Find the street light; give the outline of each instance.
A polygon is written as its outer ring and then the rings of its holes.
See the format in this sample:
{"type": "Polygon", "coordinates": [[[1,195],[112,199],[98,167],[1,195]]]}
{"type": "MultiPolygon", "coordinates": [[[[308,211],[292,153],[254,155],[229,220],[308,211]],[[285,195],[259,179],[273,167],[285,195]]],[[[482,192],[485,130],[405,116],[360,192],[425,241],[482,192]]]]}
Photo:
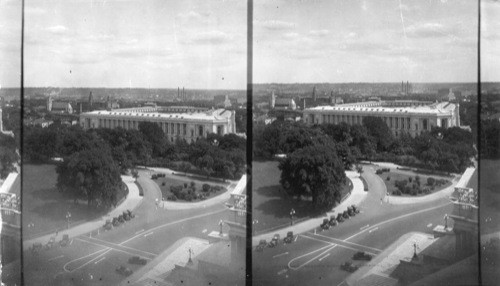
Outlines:
{"type": "Polygon", "coordinates": [[[71,215],[72,214],[68,211],[65,217],[66,217],[67,221],[67,229],[69,229],[71,215]]]}
{"type": "Polygon", "coordinates": [[[189,248],[189,257],[188,264],[193,264],[192,257],[191,257],[193,253],[193,252],[191,248],[189,248]]]}
{"type": "Polygon", "coordinates": [[[293,224],[293,217],[295,214],[295,210],[292,208],[290,212],[291,224],[292,226],[293,224]]]}
{"type": "Polygon", "coordinates": [[[255,229],[254,224],[255,226],[258,222],[257,218],[256,220],[255,218],[252,222],[252,229],[254,236],[255,234],[255,229]]]}
{"type": "Polygon", "coordinates": [[[220,231],[219,235],[222,236],[223,236],[223,230],[222,229],[223,225],[223,221],[221,219],[219,222],[220,230],[220,231]]]}

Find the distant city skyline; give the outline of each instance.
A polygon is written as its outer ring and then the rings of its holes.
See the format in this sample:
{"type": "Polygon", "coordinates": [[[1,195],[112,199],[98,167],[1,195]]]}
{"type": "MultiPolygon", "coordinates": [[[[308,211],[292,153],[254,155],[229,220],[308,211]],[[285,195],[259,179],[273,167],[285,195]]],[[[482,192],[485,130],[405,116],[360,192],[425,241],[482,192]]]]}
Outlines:
{"type": "Polygon", "coordinates": [[[185,86],[201,89],[242,89],[246,87],[247,54],[246,34],[247,26],[245,1],[200,0],[182,1],[122,1],[118,0],[68,1],[52,1],[28,0],[25,4],[25,86],[45,87],[50,86],[64,87],[157,88],[173,88],[185,86]]]}
{"type": "Polygon", "coordinates": [[[278,0],[254,0],[254,64],[254,83],[281,82],[285,83],[316,82],[397,82],[402,80],[413,82],[477,82],[478,6],[476,1],[462,0],[453,1],[439,0],[422,1],[418,0],[353,1],[337,0],[292,1],[278,0]]]}

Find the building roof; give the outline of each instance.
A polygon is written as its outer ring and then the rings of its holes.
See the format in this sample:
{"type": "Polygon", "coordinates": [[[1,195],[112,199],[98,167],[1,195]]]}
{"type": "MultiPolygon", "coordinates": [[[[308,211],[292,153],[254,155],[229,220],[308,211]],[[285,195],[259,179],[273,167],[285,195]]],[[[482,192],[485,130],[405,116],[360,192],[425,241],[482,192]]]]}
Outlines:
{"type": "Polygon", "coordinates": [[[52,105],[52,109],[64,109],[69,108],[71,107],[70,103],[66,102],[53,102],[52,105]]]}
{"type": "Polygon", "coordinates": [[[294,103],[293,99],[289,98],[276,98],[275,101],[275,105],[287,105],[287,106],[294,103]]]}
{"type": "Polygon", "coordinates": [[[320,106],[312,108],[308,108],[305,110],[318,111],[339,111],[362,112],[401,113],[420,114],[448,114],[455,108],[455,104],[447,102],[435,103],[429,105],[419,106],[384,106],[384,102],[380,102],[380,105],[370,106],[363,106],[371,103],[378,104],[379,102],[372,101],[374,102],[365,102],[357,104],[345,104],[333,106],[320,106]]]}
{"type": "Polygon", "coordinates": [[[174,120],[177,119],[181,120],[184,119],[191,120],[208,121],[212,121],[227,120],[231,115],[231,111],[224,109],[216,109],[202,112],[176,113],[169,113],[147,112],[136,112],[129,110],[95,111],[84,113],[80,116],[88,116],[92,117],[96,116],[107,117],[124,117],[137,119],[139,118],[148,119],[170,119],[174,120]]]}

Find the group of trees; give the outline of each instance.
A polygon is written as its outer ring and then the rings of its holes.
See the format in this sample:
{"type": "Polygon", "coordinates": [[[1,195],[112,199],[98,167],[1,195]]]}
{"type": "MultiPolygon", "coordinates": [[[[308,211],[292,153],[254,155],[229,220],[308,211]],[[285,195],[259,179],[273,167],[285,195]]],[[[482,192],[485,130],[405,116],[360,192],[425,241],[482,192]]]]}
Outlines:
{"type": "Polygon", "coordinates": [[[458,127],[448,128],[434,128],[429,132],[425,132],[413,138],[406,133],[396,138],[382,119],[374,117],[366,117],[362,125],[349,125],[342,123],[337,125],[329,124],[316,125],[311,128],[299,122],[295,122],[278,120],[268,125],[255,125],[253,135],[253,155],[258,159],[272,159],[279,154],[286,154],[285,158],[280,164],[282,185],[292,195],[308,195],[312,196],[314,204],[319,207],[329,207],[340,197],[340,184],[345,180],[344,169],[351,169],[358,160],[368,160],[391,161],[399,164],[447,172],[462,172],[468,167],[472,165],[472,159],[475,155],[474,140],[471,132],[458,127]]]}
{"type": "Polygon", "coordinates": [[[19,159],[18,153],[16,152],[17,146],[15,139],[7,135],[0,133],[0,179],[3,179],[7,177],[9,173],[13,172],[15,169],[15,165],[19,159]]]}
{"type": "Polygon", "coordinates": [[[121,128],[111,129],[94,129],[86,131],[77,126],[54,125],[47,128],[25,126],[24,131],[24,149],[23,160],[29,162],[47,162],[56,157],[63,157],[63,162],[57,169],[59,176],[58,186],[63,190],[74,193],[76,197],[85,197],[90,205],[97,205],[110,206],[116,203],[116,193],[119,189],[115,183],[120,181],[120,173],[124,173],[136,165],[160,166],[173,168],[185,172],[197,172],[208,177],[217,176],[226,179],[232,179],[245,172],[246,156],[246,139],[232,134],[221,136],[214,134],[190,144],[181,139],[171,143],[157,124],[144,122],[139,125],[139,130],[126,130],[121,128]]]}

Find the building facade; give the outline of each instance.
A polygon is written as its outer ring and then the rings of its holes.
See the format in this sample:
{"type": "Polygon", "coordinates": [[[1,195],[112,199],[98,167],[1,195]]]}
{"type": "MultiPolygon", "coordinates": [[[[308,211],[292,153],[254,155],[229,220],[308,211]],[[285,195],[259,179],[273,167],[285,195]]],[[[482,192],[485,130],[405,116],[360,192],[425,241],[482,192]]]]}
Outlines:
{"type": "Polygon", "coordinates": [[[136,108],[119,109],[110,111],[94,111],[80,114],[80,124],[83,129],[96,128],[115,128],[120,127],[126,129],[138,129],[139,122],[150,122],[157,123],[162,129],[169,141],[173,142],[177,139],[183,139],[190,143],[195,141],[199,138],[205,137],[212,132],[221,135],[236,133],[235,118],[235,112],[230,110],[220,109],[202,111],[186,108],[186,112],[182,113],[178,111],[175,113],[164,113],[159,107],[140,107],[136,108]]]}
{"type": "Polygon", "coordinates": [[[430,131],[433,126],[447,128],[456,126],[460,126],[459,111],[459,104],[446,102],[437,103],[414,101],[397,101],[375,101],[345,104],[334,106],[320,106],[313,108],[308,108],[303,111],[303,120],[307,125],[320,124],[337,124],[344,122],[350,125],[358,124],[362,124],[364,118],[369,117],[375,117],[382,118],[386,123],[394,135],[398,136],[405,133],[415,136],[424,131],[430,131]]]}

